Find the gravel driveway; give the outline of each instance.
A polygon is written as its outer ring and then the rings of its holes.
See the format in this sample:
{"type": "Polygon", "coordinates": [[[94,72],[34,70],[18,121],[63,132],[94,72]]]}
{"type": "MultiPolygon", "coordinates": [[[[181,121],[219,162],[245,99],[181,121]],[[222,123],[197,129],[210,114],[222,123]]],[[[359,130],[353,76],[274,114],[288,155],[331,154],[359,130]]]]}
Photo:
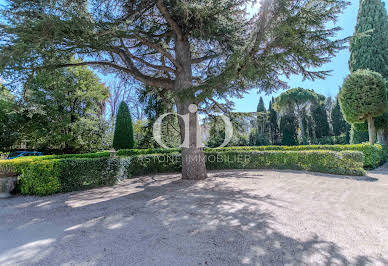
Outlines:
{"type": "Polygon", "coordinates": [[[149,176],[124,181],[114,187],[102,188],[41,198],[33,197],[17,197],[0,201],[0,265],[266,265],[335,264],[341,265],[388,264],[388,164],[360,179],[350,179],[339,176],[293,171],[233,171],[211,172],[208,180],[195,182],[179,180],[179,175],[167,175],[149,176]]]}

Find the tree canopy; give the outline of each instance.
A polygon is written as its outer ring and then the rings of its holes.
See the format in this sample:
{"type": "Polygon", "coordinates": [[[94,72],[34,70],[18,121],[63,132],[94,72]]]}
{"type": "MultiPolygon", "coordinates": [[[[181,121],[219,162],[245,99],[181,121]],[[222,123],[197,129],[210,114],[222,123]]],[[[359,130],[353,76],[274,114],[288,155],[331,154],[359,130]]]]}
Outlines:
{"type": "MultiPolygon", "coordinates": [[[[190,119],[189,147],[182,149],[182,178],[201,179],[206,177],[205,165],[202,159],[194,161],[184,159],[193,156],[205,157],[196,138],[198,115],[188,111],[192,103],[202,105],[202,110],[221,105],[216,100],[242,95],[247,89],[258,88],[267,92],[288,87],[281,77],[299,74],[308,79],[324,78],[329,72],[318,69],[344,47],[347,40],[337,40],[334,35],[341,28],[334,26],[338,15],[349,3],[344,0],[312,0],[306,1],[284,0],[262,0],[260,10],[251,17],[245,7],[257,2],[253,0],[226,0],[186,1],[164,0],[115,1],[107,0],[76,1],[62,0],[58,1],[10,0],[1,13],[3,17],[0,27],[0,34],[4,38],[0,45],[0,71],[8,80],[26,78],[39,68],[54,68],[78,65],[91,65],[103,71],[138,80],[145,85],[173,92],[178,113],[183,115],[189,113],[190,119]],[[70,54],[75,54],[84,61],[70,64],[64,60],[70,54]]],[[[180,131],[186,130],[180,119],[180,131]]],[[[181,131],[182,137],[187,135],[181,131]]]]}
{"type": "Polygon", "coordinates": [[[297,119],[299,124],[299,128],[301,131],[301,135],[303,143],[306,144],[305,129],[303,124],[303,120],[302,113],[306,112],[306,108],[310,106],[314,103],[318,103],[320,100],[324,100],[325,97],[316,93],[312,90],[305,89],[301,88],[294,88],[282,93],[276,98],[273,106],[276,111],[283,112],[290,112],[294,113],[297,119]]]}
{"type": "Polygon", "coordinates": [[[387,107],[387,92],[386,83],[381,74],[368,70],[359,70],[350,74],[345,80],[342,88],[339,94],[340,107],[344,115],[345,120],[350,123],[359,123],[368,120],[370,144],[373,144],[375,137],[375,127],[373,118],[383,114],[387,107]]]}
{"type": "Polygon", "coordinates": [[[349,62],[351,73],[360,69],[368,69],[379,73],[386,79],[388,79],[388,16],[384,4],[381,0],[361,0],[357,20],[357,24],[355,30],[355,34],[350,43],[351,56],[349,62]]]}
{"type": "Polygon", "coordinates": [[[82,152],[94,150],[102,148],[102,143],[105,132],[105,124],[103,118],[105,110],[105,103],[108,98],[108,88],[104,86],[93,72],[84,66],[51,70],[42,69],[34,73],[26,83],[24,88],[23,99],[23,103],[19,111],[24,119],[21,131],[23,139],[29,142],[36,148],[44,150],[55,150],[59,152],[82,152]]]}

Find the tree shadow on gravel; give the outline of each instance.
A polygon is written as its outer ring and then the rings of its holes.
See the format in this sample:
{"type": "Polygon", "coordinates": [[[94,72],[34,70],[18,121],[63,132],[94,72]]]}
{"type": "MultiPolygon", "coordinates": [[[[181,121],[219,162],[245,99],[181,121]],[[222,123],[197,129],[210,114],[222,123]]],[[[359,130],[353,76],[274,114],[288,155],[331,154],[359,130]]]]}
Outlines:
{"type": "Polygon", "coordinates": [[[355,258],[347,258],[335,243],[326,241],[317,235],[313,235],[308,239],[303,240],[290,237],[275,228],[276,219],[268,208],[282,208],[282,202],[269,195],[258,195],[252,190],[228,186],[227,180],[212,178],[205,181],[184,181],[175,175],[170,177],[164,176],[151,176],[123,182],[111,188],[104,188],[37,199],[37,203],[25,204],[28,209],[23,216],[23,208],[7,207],[11,210],[4,217],[0,211],[0,218],[7,217],[7,223],[11,229],[6,233],[0,225],[0,233],[4,233],[1,240],[6,239],[7,243],[0,244],[0,265],[38,265],[67,263],[71,264],[116,265],[285,265],[316,264],[363,265],[374,262],[379,259],[362,256],[355,258]]]}

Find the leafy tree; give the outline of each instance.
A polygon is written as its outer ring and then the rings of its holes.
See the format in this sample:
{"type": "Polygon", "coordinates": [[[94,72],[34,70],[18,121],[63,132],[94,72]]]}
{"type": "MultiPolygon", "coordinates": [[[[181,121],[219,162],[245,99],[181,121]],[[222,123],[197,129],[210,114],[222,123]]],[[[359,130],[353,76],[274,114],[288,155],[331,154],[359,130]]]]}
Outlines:
{"type": "Polygon", "coordinates": [[[10,91],[4,86],[0,83],[0,150],[8,150],[17,140],[19,136],[18,133],[19,125],[18,120],[19,122],[19,117],[17,111],[17,104],[15,98],[10,91]]]}
{"type": "Polygon", "coordinates": [[[368,122],[369,140],[370,144],[374,144],[375,134],[375,127],[373,118],[382,114],[386,110],[387,102],[387,94],[385,81],[379,73],[368,70],[358,70],[347,77],[344,82],[342,89],[339,94],[340,107],[344,115],[345,120],[351,123],[359,123],[367,120],[368,122]]]}
{"type": "Polygon", "coordinates": [[[338,99],[335,102],[331,112],[331,121],[333,129],[333,132],[335,136],[339,136],[339,135],[347,133],[349,130],[349,125],[345,120],[341,111],[340,105],[338,99]]]}
{"type": "MultiPolygon", "coordinates": [[[[159,95],[158,90],[151,87],[147,87],[140,91],[139,102],[145,106],[144,111],[146,119],[146,125],[141,129],[145,132],[143,138],[139,141],[138,146],[141,148],[155,148],[160,146],[157,144],[153,137],[153,126],[156,120],[162,115],[169,113],[175,113],[172,107],[173,107],[174,101],[170,93],[160,94],[159,95]]],[[[169,147],[177,147],[181,144],[180,141],[180,135],[178,123],[178,119],[176,115],[171,114],[163,119],[162,124],[161,132],[162,136],[162,140],[165,145],[169,147]]]]}
{"type": "Polygon", "coordinates": [[[368,69],[379,73],[386,79],[388,79],[388,17],[385,9],[384,4],[381,0],[361,0],[360,4],[355,31],[355,35],[350,43],[350,47],[351,55],[349,63],[351,73],[361,69],[368,69]]]}
{"type": "MultiPolygon", "coordinates": [[[[204,105],[233,96],[238,96],[252,88],[259,88],[268,92],[288,86],[279,77],[300,74],[309,79],[324,78],[328,71],[310,71],[309,67],[317,69],[343,48],[346,41],[333,38],[340,28],[327,26],[335,22],[338,14],[347,6],[348,0],[314,0],[306,1],[284,0],[262,0],[260,11],[251,18],[244,7],[255,2],[251,0],[209,0],[204,2],[163,0],[115,1],[102,0],[80,1],[62,0],[58,1],[10,0],[2,12],[0,34],[3,38],[0,44],[0,70],[7,79],[20,78],[39,68],[48,67],[54,68],[78,65],[92,65],[106,71],[115,72],[125,78],[133,78],[149,86],[170,92],[174,95],[177,112],[182,115],[189,114],[190,146],[182,149],[182,178],[201,179],[207,177],[203,151],[197,141],[198,114],[188,112],[191,104],[204,105]],[[86,60],[81,63],[69,63],[62,60],[69,54],[76,54],[86,60]],[[199,160],[189,160],[193,155],[199,160]]],[[[184,122],[180,120],[180,131],[185,131],[184,122]]],[[[186,133],[180,132],[182,139],[186,133]]]]}
{"type": "Polygon", "coordinates": [[[131,149],[134,147],[134,143],[133,128],[131,116],[127,105],[125,102],[121,102],[116,118],[115,128],[113,140],[113,145],[112,145],[116,150],[123,149],[131,149]]]}
{"type": "Polygon", "coordinates": [[[282,139],[281,144],[289,146],[296,145],[298,144],[297,135],[297,126],[296,117],[292,114],[286,114],[281,117],[280,122],[280,129],[282,137],[282,139]]]}
{"type": "Polygon", "coordinates": [[[295,88],[287,91],[278,96],[275,100],[274,108],[281,112],[292,112],[297,119],[302,138],[303,144],[307,144],[306,143],[305,129],[303,123],[303,117],[302,115],[311,104],[319,101],[320,96],[313,91],[314,90],[309,90],[301,88],[295,88]]]}
{"type": "Polygon", "coordinates": [[[25,84],[25,88],[23,100],[24,105],[20,111],[24,118],[23,127],[21,131],[23,138],[36,148],[43,150],[54,150],[59,152],[72,153],[90,151],[104,148],[102,143],[105,134],[106,124],[103,118],[105,110],[105,104],[109,93],[107,88],[103,85],[92,71],[83,66],[70,68],[50,70],[41,70],[34,73],[25,84]]]}
{"type": "Polygon", "coordinates": [[[312,118],[314,122],[314,129],[316,138],[320,138],[325,137],[330,135],[330,127],[329,125],[327,113],[324,104],[318,103],[320,104],[316,104],[311,107],[311,112],[312,118]]]}

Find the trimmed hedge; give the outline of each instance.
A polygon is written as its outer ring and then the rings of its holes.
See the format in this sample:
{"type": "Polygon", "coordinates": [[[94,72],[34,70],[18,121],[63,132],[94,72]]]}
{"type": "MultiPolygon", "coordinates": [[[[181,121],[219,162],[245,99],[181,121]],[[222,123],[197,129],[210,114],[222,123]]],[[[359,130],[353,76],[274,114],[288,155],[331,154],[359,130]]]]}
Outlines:
{"type": "MultiPolygon", "coordinates": [[[[170,149],[162,150],[154,149],[152,150],[126,150],[120,151],[120,155],[131,154],[131,156],[112,158],[108,157],[110,152],[103,152],[85,155],[90,158],[77,158],[80,154],[55,157],[56,156],[27,157],[11,160],[0,160],[0,172],[14,172],[20,174],[18,188],[21,193],[42,196],[62,192],[67,192],[107,185],[113,185],[118,178],[137,176],[147,174],[181,172],[181,156],[178,149],[170,149]],[[153,152],[153,154],[143,154],[147,152],[153,152]]],[[[304,170],[335,174],[354,175],[364,175],[363,165],[376,166],[386,158],[386,151],[379,145],[371,146],[367,144],[360,145],[338,145],[284,146],[234,147],[230,148],[205,149],[206,165],[209,170],[224,169],[285,169],[304,170]],[[344,149],[355,149],[352,151],[341,151],[344,149]],[[314,148],[318,150],[308,150],[314,148]]]]}
{"type": "Polygon", "coordinates": [[[241,152],[232,151],[228,152],[220,152],[206,153],[206,161],[208,170],[225,169],[279,169],[302,170],[325,173],[344,175],[366,175],[363,166],[364,156],[361,152],[353,151],[338,152],[330,151],[255,151],[241,152]]]}
{"type": "Polygon", "coordinates": [[[117,156],[125,157],[132,156],[140,155],[157,154],[161,154],[176,153],[181,151],[181,149],[179,148],[170,148],[168,149],[125,149],[117,151],[117,156]]]}
{"type": "MultiPolygon", "coordinates": [[[[209,148],[205,148],[205,152],[233,151],[239,152],[242,151],[298,151],[321,150],[335,151],[339,152],[346,151],[361,151],[364,155],[364,168],[369,169],[373,169],[381,165],[385,162],[388,157],[388,153],[387,148],[382,146],[378,144],[372,145],[365,143],[366,144],[342,145],[311,145],[289,146],[243,146],[239,147],[209,148]]],[[[131,156],[153,154],[167,154],[180,152],[180,149],[142,149],[120,150],[117,153],[118,156],[131,156]]]]}
{"type": "MultiPolygon", "coordinates": [[[[364,156],[361,152],[355,151],[342,152],[326,151],[248,151],[238,152],[231,150],[230,151],[210,152],[205,152],[206,160],[206,165],[208,170],[230,169],[278,169],[305,170],[326,173],[345,175],[365,175],[363,167],[364,156]]],[[[157,154],[136,156],[132,158],[131,162],[127,167],[128,177],[149,174],[175,172],[181,171],[181,157],[179,153],[173,154],[157,154]]]]}
{"type": "Polygon", "coordinates": [[[102,186],[113,185],[116,181],[119,168],[119,160],[108,158],[89,158],[79,159],[58,159],[37,161],[33,161],[26,165],[18,165],[15,169],[19,168],[18,171],[21,175],[19,179],[19,187],[22,194],[44,196],[62,192],[69,192],[102,186]]]}
{"type": "Polygon", "coordinates": [[[372,169],[377,167],[381,165],[386,161],[388,153],[386,148],[378,144],[373,145],[367,144],[356,144],[352,145],[311,145],[289,146],[259,146],[237,147],[230,147],[211,149],[205,149],[205,151],[244,151],[299,151],[320,150],[335,151],[339,152],[344,151],[361,151],[364,155],[364,168],[368,169],[372,169]]]}

